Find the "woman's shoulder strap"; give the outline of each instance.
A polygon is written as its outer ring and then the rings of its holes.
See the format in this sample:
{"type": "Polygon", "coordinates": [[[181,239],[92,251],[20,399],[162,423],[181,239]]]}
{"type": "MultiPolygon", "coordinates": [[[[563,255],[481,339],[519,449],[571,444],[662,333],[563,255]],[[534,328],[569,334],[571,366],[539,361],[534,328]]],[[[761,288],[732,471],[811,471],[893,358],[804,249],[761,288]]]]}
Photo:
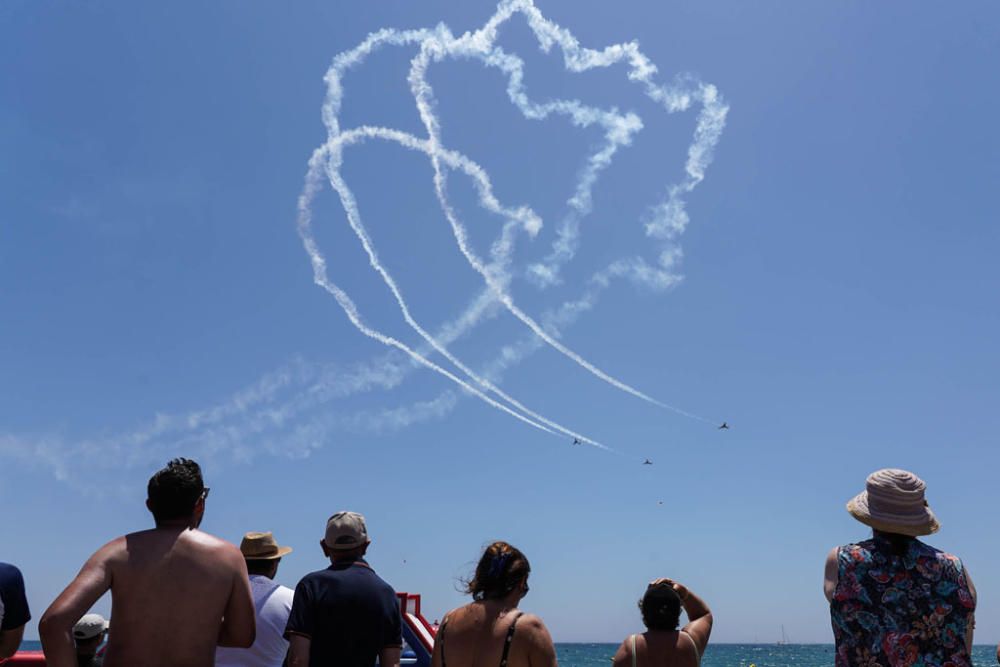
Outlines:
{"type": "Polygon", "coordinates": [[[697,642],[695,640],[690,634],[682,630],[679,634],[682,636],[686,637],[691,644],[695,654],[697,664],[700,664],[700,655],[697,642]]]}
{"type": "Polygon", "coordinates": [[[517,622],[524,613],[519,611],[514,617],[508,629],[504,644],[501,662],[500,663],[500,667],[506,667],[508,659],[510,648],[515,632],[517,622]]]}

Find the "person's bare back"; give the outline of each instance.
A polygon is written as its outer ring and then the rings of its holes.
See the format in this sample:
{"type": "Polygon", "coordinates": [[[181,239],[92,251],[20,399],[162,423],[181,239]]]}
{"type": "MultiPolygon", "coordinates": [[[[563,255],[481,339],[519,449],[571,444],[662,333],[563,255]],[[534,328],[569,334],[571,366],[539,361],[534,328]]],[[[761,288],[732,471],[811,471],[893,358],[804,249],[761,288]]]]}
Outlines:
{"type": "Polygon", "coordinates": [[[506,610],[488,602],[475,602],[451,611],[445,620],[447,638],[442,642],[448,664],[472,667],[496,667],[502,664],[507,637],[513,625],[514,629],[507,656],[506,667],[525,667],[554,664],[554,654],[550,656],[552,641],[541,619],[533,614],[522,613],[516,609],[506,610]]]}
{"type": "Polygon", "coordinates": [[[556,651],[551,637],[540,617],[522,612],[516,607],[528,592],[529,562],[522,552],[506,542],[498,541],[487,546],[479,560],[473,577],[466,585],[467,592],[473,596],[474,602],[446,613],[437,633],[430,667],[460,666],[465,667],[557,667],[556,651]]]}
{"type": "Polygon", "coordinates": [[[224,541],[197,530],[174,531],[155,529],[131,534],[117,540],[109,545],[108,568],[112,583],[112,616],[114,623],[104,664],[108,667],[125,667],[131,665],[213,665],[223,619],[231,617],[236,611],[228,608],[234,605],[247,581],[244,560],[237,549],[224,541]]]}
{"type": "Polygon", "coordinates": [[[214,663],[216,645],[250,647],[255,637],[254,609],[244,557],[235,546],[197,529],[202,517],[208,490],[201,483],[200,470],[193,461],[172,462],[151,480],[149,505],[158,527],[117,538],[97,551],[86,563],[78,575],[45,612],[39,627],[49,667],[74,667],[76,662],[70,628],[110,588],[112,596],[111,630],[104,665],[108,667],[211,667],[214,663]]]}

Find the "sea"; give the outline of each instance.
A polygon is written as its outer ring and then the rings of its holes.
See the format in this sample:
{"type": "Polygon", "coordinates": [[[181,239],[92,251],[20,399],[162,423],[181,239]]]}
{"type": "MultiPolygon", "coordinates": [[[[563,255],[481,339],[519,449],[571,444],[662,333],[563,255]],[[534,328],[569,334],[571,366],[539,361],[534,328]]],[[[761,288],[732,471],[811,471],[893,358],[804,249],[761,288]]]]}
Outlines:
{"type": "MultiPolygon", "coordinates": [[[[710,643],[701,662],[702,667],[809,667],[832,667],[834,663],[834,644],[793,644],[777,645],[747,644],[714,644],[710,643]]],[[[583,667],[598,666],[607,667],[618,646],[617,644],[556,644],[559,664],[565,667],[583,667]]],[[[974,667],[993,667],[996,663],[995,653],[996,647],[987,645],[974,646],[973,660],[974,667]]]]}
{"type": "MultiPolygon", "coordinates": [[[[833,667],[833,644],[797,644],[775,645],[747,644],[710,644],[702,660],[702,667],[810,667],[833,667]]],[[[563,667],[607,667],[618,646],[617,644],[594,643],[562,643],[556,645],[559,665],[563,667]]],[[[994,667],[996,647],[990,645],[974,646],[973,659],[975,667],[994,667]]],[[[40,642],[24,640],[21,650],[41,650],[40,642]]]]}

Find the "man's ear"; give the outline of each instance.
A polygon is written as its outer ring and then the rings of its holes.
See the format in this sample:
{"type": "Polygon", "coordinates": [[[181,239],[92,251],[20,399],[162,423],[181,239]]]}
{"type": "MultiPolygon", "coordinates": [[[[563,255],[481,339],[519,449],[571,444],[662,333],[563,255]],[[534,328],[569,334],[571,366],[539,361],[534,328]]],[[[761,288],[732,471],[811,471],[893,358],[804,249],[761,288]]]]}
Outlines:
{"type": "Polygon", "coordinates": [[[326,544],[325,545],[325,540],[321,539],[320,541],[320,545],[323,553],[325,557],[329,558],[330,556],[330,552],[326,544]]]}
{"type": "Polygon", "coordinates": [[[145,504],[147,508],[152,514],[152,511],[153,513],[151,500],[147,498],[145,502],[145,504]]]}
{"type": "Polygon", "coordinates": [[[203,519],[205,511],[205,498],[201,497],[196,503],[193,510],[191,527],[195,529],[199,527],[203,519]]]}

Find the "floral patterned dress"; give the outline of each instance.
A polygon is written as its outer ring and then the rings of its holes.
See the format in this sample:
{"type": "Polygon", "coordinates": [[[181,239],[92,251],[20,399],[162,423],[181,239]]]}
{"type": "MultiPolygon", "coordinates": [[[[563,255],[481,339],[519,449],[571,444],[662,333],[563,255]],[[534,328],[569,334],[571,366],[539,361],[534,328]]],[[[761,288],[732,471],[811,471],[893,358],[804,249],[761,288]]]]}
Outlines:
{"type": "Polygon", "coordinates": [[[971,667],[971,659],[966,647],[966,633],[975,605],[962,563],[957,557],[937,550],[915,539],[910,540],[904,555],[896,554],[887,538],[878,536],[863,542],[838,548],[839,578],[831,605],[831,615],[836,644],[836,667],[971,667]]]}

